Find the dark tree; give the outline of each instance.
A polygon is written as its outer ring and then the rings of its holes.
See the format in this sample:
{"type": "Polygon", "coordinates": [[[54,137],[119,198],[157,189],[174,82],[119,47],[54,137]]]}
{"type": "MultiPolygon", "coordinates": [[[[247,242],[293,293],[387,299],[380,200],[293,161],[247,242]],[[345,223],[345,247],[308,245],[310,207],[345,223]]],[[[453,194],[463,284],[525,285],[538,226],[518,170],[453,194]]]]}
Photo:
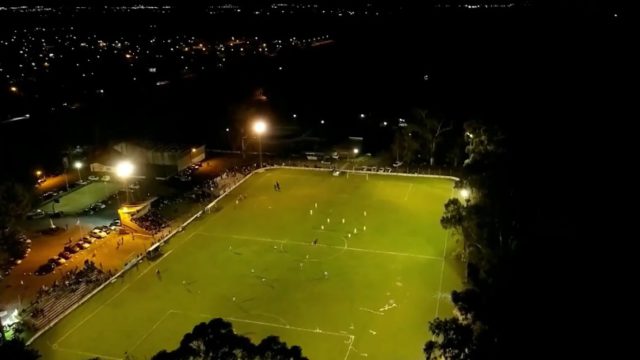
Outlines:
{"type": "Polygon", "coordinates": [[[515,315],[511,314],[505,317],[502,313],[512,298],[511,289],[514,280],[512,276],[519,236],[518,227],[519,221],[516,201],[517,191],[508,172],[510,166],[508,154],[505,150],[505,138],[497,129],[475,122],[465,123],[465,133],[467,158],[464,163],[464,183],[473,193],[473,201],[465,206],[457,198],[447,201],[441,223],[443,228],[457,231],[462,236],[467,269],[467,290],[453,292],[451,298],[455,306],[454,317],[447,319],[437,319],[430,323],[429,329],[434,336],[425,346],[426,359],[499,359],[500,340],[506,338],[507,325],[515,315]]]}
{"type": "Polygon", "coordinates": [[[436,166],[436,154],[442,152],[438,149],[443,141],[443,135],[453,128],[452,124],[444,120],[433,115],[425,110],[418,109],[413,111],[412,115],[407,122],[397,128],[392,146],[392,151],[396,156],[396,161],[402,161],[409,163],[420,157],[429,159],[429,166],[436,166]]]}
{"type": "Polygon", "coordinates": [[[42,356],[35,350],[26,346],[26,345],[22,340],[18,338],[13,338],[15,339],[5,341],[0,343],[0,359],[30,360],[34,360],[38,359],[42,356]]]}
{"type": "Polygon", "coordinates": [[[450,360],[473,359],[474,349],[474,339],[473,329],[467,324],[463,324],[458,318],[441,319],[437,318],[430,323],[429,328],[434,337],[439,340],[429,340],[425,346],[424,350],[427,360],[432,360],[443,359],[450,360]]]}
{"type": "Polygon", "coordinates": [[[247,337],[234,333],[232,325],[220,318],[216,318],[207,323],[201,323],[195,326],[192,332],[185,335],[178,348],[172,351],[163,350],[154,356],[152,360],[190,360],[194,359],[211,360],[247,360],[251,359],[258,360],[306,360],[298,346],[288,347],[286,343],[280,341],[278,337],[272,336],[263,339],[260,344],[256,346],[247,337]]]}
{"type": "Polygon", "coordinates": [[[32,202],[32,196],[24,187],[14,182],[0,183],[0,229],[9,228],[19,219],[25,216],[26,213],[31,210],[32,202]]]}
{"type": "Polygon", "coordinates": [[[458,198],[451,198],[445,205],[445,211],[440,221],[442,227],[447,230],[454,230],[459,231],[462,229],[464,217],[464,207],[458,198]]]}

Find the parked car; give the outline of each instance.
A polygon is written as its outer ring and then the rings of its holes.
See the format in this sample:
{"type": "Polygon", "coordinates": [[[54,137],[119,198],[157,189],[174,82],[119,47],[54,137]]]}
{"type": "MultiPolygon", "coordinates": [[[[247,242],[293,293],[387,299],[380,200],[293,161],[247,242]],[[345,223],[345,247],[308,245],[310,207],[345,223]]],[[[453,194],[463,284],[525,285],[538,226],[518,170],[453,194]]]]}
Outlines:
{"type": "Polygon", "coordinates": [[[86,249],[90,247],[90,245],[82,241],[78,241],[75,245],[80,248],[82,249],[86,249]]]}
{"type": "Polygon", "coordinates": [[[140,185],[136,183],[133,183],[129,185],[129,188],[132,189],[136,190],[140,188],[140,185]]]}
{"type": "Polygon", "coordinates": [[[69,245],[64,247],[64,251],[68,252],[69,253],[74,254],[80,251],[81,249],[75,245],[69,245]]]}
{"type": "Polygon", "coordinates": [[[109,175],[104,175],[101,179],[101,180],[107,182],[105,181],[110,181],[110,179],[111,179],[109,175]]]}
{"type": "Polygon", "coordinates": [[[48,264],[44,264],[38,268],[35,272],[36,275],[41,275],[39,276],[45,275],[50,273],[54,270],[56,266],[55,263],[46,263],[48,264]]]}
{"type": "Polygon", "coordinates": [[[90,175],[89,177],[88,175],[88,179],[92,181],[98,181],[100,178],[98,176],[94,175],[90,175]]]}
{"type": "Polygon", "coordinates": [[[59,266],[64,264],[65,262],[66,264],[66,260],[63,258],[57,256],[51,259],[53,259],[55,263],[55,264],[59,266]]]}
{"type": "Polygon", "coordinates": [[[36,219],[41,218],[45,216],[45,212],[43,210],[39,209],[36,209],[31,211],[26,214],[27,219],[36,219]]]}
{"type": "Polygon", "coordinates": [[[85,236],[81,239],[82,241],[83,242],[91,245],[92,244],[97,240],[89,236],[85,236]]]}
{"type": "Polygon", "coordinates": [[[91,231],[90,235],[95,238],[103,238],[107,237],[107,234],[105,232],[98,228],[96,228],[91,231]],[[93,236],[96,235],[98,236],[93,236]]]}
{"type": "Polygon", "coordinates": [[[100,202],[99,202],[92,204],[90,207],[95,210],[101,210],[106,208],[106,205],[100,202]]]}
{"type": "Polygon", "coordinates": [[[58,256],[63,259],[68,260],[71,258],[71,253],[70,253],[66,251],[63,251],[59,253],[58,256]]]}
{"type": "Polygon", "coordinates": [[[42,200],[47,200],[52,198],[57,194],[54,192],[50,191],[41,195],[42,200]]]}
{"type": "Polygon", "coordinates": [[[111,232],[111,228],[109,226],[105,225],[101,226],[96,227],[98,228],[107,234],[109,234],[111,232]]]}

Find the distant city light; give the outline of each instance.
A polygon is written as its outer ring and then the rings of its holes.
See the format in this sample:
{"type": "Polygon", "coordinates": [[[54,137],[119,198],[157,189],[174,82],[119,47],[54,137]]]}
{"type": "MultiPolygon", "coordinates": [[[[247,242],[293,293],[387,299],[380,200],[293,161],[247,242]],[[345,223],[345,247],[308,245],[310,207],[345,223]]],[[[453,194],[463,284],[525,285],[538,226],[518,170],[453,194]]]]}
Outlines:
{"type": "Polygon", "coordinates": [[[324,120],[320,120],[320,124],[323,124],[324,126],[324,120]]]}
{"type": "Polygon", "coordinates": [[[360,118],[365,118],[365,114],[361,113],[360,116],[360,118]]]}

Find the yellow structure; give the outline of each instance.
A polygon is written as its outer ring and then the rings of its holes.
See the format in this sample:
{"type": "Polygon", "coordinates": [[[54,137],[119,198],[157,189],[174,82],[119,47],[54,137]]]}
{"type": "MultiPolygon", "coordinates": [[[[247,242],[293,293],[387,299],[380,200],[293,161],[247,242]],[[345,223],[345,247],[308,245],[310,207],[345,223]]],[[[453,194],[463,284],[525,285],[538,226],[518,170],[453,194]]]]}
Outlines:
{"type": "Polygon", "coordinates": [[[150,199],[143,202],[136,202],[132,203],[124,204],[118,209],[118,214],[122,225],[127,227],[133,230],[134,232],[144,234],[149,234],[149,232],[145,230],[135,223],[133,220],[146,214],[150,210],[150,206],[153,201],[157,199],[156,197],[150,199]]]}

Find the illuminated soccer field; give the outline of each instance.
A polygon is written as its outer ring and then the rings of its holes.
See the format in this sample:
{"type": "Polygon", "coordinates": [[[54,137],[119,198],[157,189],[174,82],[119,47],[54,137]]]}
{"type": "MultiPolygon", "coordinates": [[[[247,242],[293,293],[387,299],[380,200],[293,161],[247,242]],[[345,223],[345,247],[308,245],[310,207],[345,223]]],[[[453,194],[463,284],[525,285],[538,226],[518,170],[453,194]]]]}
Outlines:
{"type": "Polygon", "coordinates": [[[437,315],[451,315],[452,308],[448,295],[451,290],[461,286],[461,279],[451,255],[456,246],[439,224],[445,201],[453,194],[453,180],[372,175],[331,176],[328,172],[276,169],[255,174],[218,203],[220,210],[200,218],[163,248],[164,257],[152,262],[145,262],[81,306],[33,343],[46,359],[121,359],[127,353],[136,359],[149,358],[159,350],[175,348],[182,336],[200,322],[219,316],[232,322],[236,332],[250,337],[256,342],[268,335],[276,335],[291,345],[299,345],[310,359],[423,359],[422,349],[429,336],[427,323],[437,315]],[[281,192],[274,191],[275,180],[281,184],[281,192]],[[241,194],[245,199],[235,203],[241,194]]]}

